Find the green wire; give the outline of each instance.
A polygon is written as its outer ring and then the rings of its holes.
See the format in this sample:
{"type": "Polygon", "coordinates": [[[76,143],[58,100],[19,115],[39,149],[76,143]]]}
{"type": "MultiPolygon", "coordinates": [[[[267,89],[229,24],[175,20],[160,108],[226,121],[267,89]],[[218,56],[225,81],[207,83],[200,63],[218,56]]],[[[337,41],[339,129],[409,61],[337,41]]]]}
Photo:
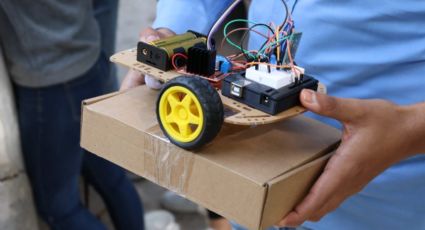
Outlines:
{"type": "Polygon", "coordinates": [[[288,35],[290,36],[285,36],[276,41],[271,43],[268,45],[264,47],[260,50],[259,51],[257,54],[257,58],[260,54],[263,55],[264,55],[264,51],[270,47],[271,47],[277,44],[286,40],[291,36],[293,35],[288,35]]]}
{"type": "Polygon", "coordinates": [[[286,40],[292,36],[292,34],[288,36],[285,36],[281,38],[277,41],[271,43],[264,47],[260,50],[259,51],[255,57],[250,51],[243,49],[239,46],[230,40],[230,39],[227,35],[227,30],[230,25],[237,22],[243,22],[253,24],[258,24],[256,22],[244,19],[235,19],[229,22],[224,26],[223,33],[226,38],[226,41],[231,45],[239,50],[243,50],[244,53],[249,55],[253,58],[256,58],[261,55],[264,55],[264,51],[273,46],[277,44],[286,40]]]}
{"type": "Polygon", "coordinates": [[[240,50],[243,50],[244,53],[249,55],[254,58],[256,57],[247,50],[243,49],[239,46],[231,41],[229,37],[227,35],[227,28],[232,24],[238,22],[243,22],[253,24],[258,24],[256,22],[244,19],[235,19],[229,22],[224,26],[223,33],[226,38],[226,41],[231,45],[236,48],[240,50]]]}

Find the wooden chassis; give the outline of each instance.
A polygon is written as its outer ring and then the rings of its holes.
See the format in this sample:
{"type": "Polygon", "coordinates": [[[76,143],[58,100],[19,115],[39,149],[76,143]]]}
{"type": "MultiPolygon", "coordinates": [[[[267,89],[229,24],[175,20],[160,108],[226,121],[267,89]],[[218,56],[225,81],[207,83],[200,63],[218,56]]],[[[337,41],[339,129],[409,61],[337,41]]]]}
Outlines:
{"type": "MultiPolygon", "coordinates": [[[[218,92],[225,108],[225,115],[224,122],[239,125],[249,125],[247,126],[267,124],[278,122],[300,114],[306,111],[302,106],[295,106],[276,115],[271,115],[258,110],[224,96],[219,92],[218,92]]],[[[142,63],[136,60],[137,50],[134,48],[114,54],[110,59],[113,62],[138,71],[143,74],[150,75],[163,82],[166,82],[174,78],[183,75],[173,70],[167,71],[163,71],[142,63]]],[[[318,92],[326,93],[326,88],[323,84],[319,84],[318,92]]]]}

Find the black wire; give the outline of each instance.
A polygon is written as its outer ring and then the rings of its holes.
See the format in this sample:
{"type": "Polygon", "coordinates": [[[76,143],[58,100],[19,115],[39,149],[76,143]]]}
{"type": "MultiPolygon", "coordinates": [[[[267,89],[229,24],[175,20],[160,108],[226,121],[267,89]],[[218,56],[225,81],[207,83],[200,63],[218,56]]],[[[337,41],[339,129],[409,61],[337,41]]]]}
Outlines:
{"type": "MultiPolygon", "coordinates": [[[[285,19],[281,25],[279,29],[279,30],[283,28],[284,28],[285,25],[289,16],[289,9],[287,3],[286,4],[285,0],[281,0],[284,5],[286,14],[285,17],[285,19]]],[[[295,5],[297,1],[296,1],[294,5],[295,7],[295,5]]]]}
{"type": "MultiPolygon", "coordinates": [[[[247,61],[248,59],[249,61],[249,57],[244,51],[244,42],[249,32],[253,29],[258,26],[264,26],[268,28],[271,32],[273,34],[274,34],[274,30],[269,26],[267,24],[261,23],[257,23],[259,24],[254,24],[253,26],[249,27],[249,29],[245,31],[241,39],[240,45],[240,49],[241,51],[244,55],[247,61]]],[[[289,15],[289,8],[285,0],[281,0],[284,5],[286,14],[285,13],[285,18],[281,25],[280,24],[279,30],[281,30],[285,25],[288,19],[289,15]]],[[[292,13],[293,11],[298,0],[295,0],[294,4],[292,8],[292,13]]],[[[267,43],[267,41],[264,42],[260,49],[261,50],[267,43]]]]}
{"type": "MultiPolygon", "coordinates": [[[[241,51],[244,55],[247,60],[249,60],[249,56],[244,52],[244,45],[243,45],[246,38],[246,37],[251,30],[258,26],[265,26],[270,30],[273,35],[274,33],[274,32],[272,28],[266,24],[262,23],[257,23],[259,24],[255,24],[248,29],[243,35],[241,39],[240,45],[241,51]]],[[[285,25],[288,19],[289,15],[289,8],[285,0],[281,0],[285,8],[285,12],[286,12],[284,21],[282,23],[279,28],[280,31],[285,25]]],[[[296,3],[297,5],[297,0],[295,0],[295,2],[292,8],[292,12],[294,10],[296,3]]],[[[267,44],[267,40],[261,47],[260,50],[267,44]]]]}
{"type": "Polygon", "coordinates": [[[295,0],[294,4],[293,5],[291,10],[291,14],[293,14],[295,8],[298,2],[298,0],[295,0]]]}
{"type": "MultiPolygon", "coordinates": [[[[249,61],[249,57],[244,51],[244,42],[246,38],[250,31],[254,29],[255,27],[260,26],[264,26],[268,28],[271,32],[273,34],[274,32],[272,28],[266,24],[262,23],[257,23],[259,24],[254,24],[254,25],[248,28],[249,29],[245,31],[240,41],[240,49],[241,51],[244,55],[247,61],[248,59],[249,61]]],[[[264,44],[267,44],[267,40],[262,46],[262,47],[266,45],[264,44]]]]}
{"type": "Polygon", "coordinates": [[[267,39],[262,45],[259,50],[263,50],[263,48],[267,45],[268,41],[267,39]]]}

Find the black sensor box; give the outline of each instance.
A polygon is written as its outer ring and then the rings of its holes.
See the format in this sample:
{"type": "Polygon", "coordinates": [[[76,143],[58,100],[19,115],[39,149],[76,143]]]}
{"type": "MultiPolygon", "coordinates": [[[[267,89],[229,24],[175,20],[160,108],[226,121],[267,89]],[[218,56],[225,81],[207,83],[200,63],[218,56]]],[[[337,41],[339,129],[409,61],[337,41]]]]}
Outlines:
{"type": "Polygon", "coordinates": [[[317,90],[318,86],[318,80],[310,76],[305,75],[297,82],[287,86],[277,89],[249,80],[240,74],[235,74],[227,77],[223,80],[222,89],[222,94],[237,101],[245,104],[251,107],[272,115],[275,115],[283,111],[300,104],[299,95],[302,89],[308,89],[317,90]]]}

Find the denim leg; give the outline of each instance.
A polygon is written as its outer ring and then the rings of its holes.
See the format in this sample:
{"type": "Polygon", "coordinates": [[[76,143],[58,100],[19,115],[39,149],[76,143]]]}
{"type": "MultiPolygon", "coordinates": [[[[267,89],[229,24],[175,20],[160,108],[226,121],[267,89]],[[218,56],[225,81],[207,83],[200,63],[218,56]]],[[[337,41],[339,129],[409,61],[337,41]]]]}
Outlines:
{"type": "MultiPolygon", "coordinates": [[[[78,183],[84,152],[79,146],[80,130],[81,100],[107,93],[117,88],[117,80],[109,75],[108,60],[103,54],[97,62],[87,73],[75,80],[63,84],[42,88],[30,88],[15,86],[16,98],[20,127],[23,153],[27,170],[32,186],[37,209],[44,220],[50,225],[51,229],[69,230],[80,229],[96,230],[105,228],[97,219],[84,208],[80,201],[78,183]]],[[[99,170],[103,173],[102,177],[97,179],[96,183],[109,185],[110,178],[104,175],[116,175],[115,185],[121,186],[110,191],[111,187],[106,186],[101,194],[110,194],[105,200],[109,208],[117,208],[111,212],[121,214],[120,223],[126,217],[132,224],[135,218],[142,220],[143,216],[141,209],[133,208],[137,205],[141,206],[139,198],[135,196],[135,191],[129,179],[119,176],[124,174],[123,170],[111,164],[101,164],[97,163],[98,167],[90,170],[99,170]],[[113,196],[120,197],[117,193],[130,194],[125,202],[120,203],[120,207],[116,204],[108,204],[113,196]],[[135,212],[126,213],[127,208],[135,212]],[[102,183],[102,179],[107,182],[102,183]]],[[[91,162],[102,162],[103,160],[93,155],[91,162]]],[[[139,221],[139,227],[134,229],[143,229],[143,222],[139,221]]]]}
{"type": "Polygon", "coordinates": [[[104,200],[114,224],[116,230],[142,230],[144,227],[143,208],[141,204],[139,196],[133,185],[127,177],[125,171],[121,168],[111,163],[92,154],[87,154],[84,159],[83,168],[83,173],[88,182],[97,190],[104,200]]]}
{"type": "MultiPolygon", "coordinates": [[[[83,168],[83,173],[88,182],[93,185],[105,201],[116,229],[130,230],[135,229],[144,229],[143,209],[139,197],[134,187],[126,176],[125,171],[109,162],[91,154],[87,154],[84,159],[83,168]]],[[[118,9],[118,0],[93,0],[94,15],[98,23],[101,34],[101,48],[107,57],[111,56],[115,52],[116,32],[118,9]]],[[[109,64],[110,74],[111,78],[116,79],[116,66],[109,64]]],[[[106,88],[105,91],[112,91],[117,90],[118,86],[114,88],[106,88]]],[[[111,84],[109,87],[113,87],[111,84]]]]}
{"type": "MultiPolygon", "coordinates": [[[[121,168],[93,154],[86,152],[83,162],[83,174],[86,179],[99,193],[105,202],[114,224],[117,230],[144,230],[143,214],[143,210],[140,198],[132,183],[127,177],[125,171],[121,168]]],[[[118,86],[117,79],[108,74],[110,64],[107,60],[106,56],[102,54],[99,69],[94,75],[87,76],[88,79],[93,79],[85,82],[82,90],[79,82],[66,83],[71,98],[74,98],[74,102],[75,106],[79,106],[82,99],[93,97],[92,94],[99,95],[109,93],[117,90],[118,86]]],[[[80,119],[80,110],[78,109],[76,118],[80,119]]]]}
{"type": "MultiPolygon", "coordinates": [[[[118,10],[118,0],[93,0],[93,7],[94,15],[98,24],[100,30],[101,38],[101,48],[107,57],[109,57],[115,53],[116,33],[118,10]]],[[[117,72],[115,65],[110,65],[110,73],[112,77],[116,77],[117,72]]]]}
{"type": "MultiPolygon", "coordinates": [[[[40,215],[50,226],[53,230],[57,229],[64,230],[79,229],[102,230],[106,228],[91,214],[81,204],[78,183],[81,167],[83,152],[79,146],[80,124],[77,114],[81,107],[76,105],[70,97],[67,86],[62,84],[43,88],[28,88],[16,86],[15,89],[20,127],[22,148],[26,167],[32,186],[36,206],[40,215]]],[[[97,63],[89,72],[101,69],[97,63]]],[[[77,81],[90,81],[84,76],[77,81]]]]}

